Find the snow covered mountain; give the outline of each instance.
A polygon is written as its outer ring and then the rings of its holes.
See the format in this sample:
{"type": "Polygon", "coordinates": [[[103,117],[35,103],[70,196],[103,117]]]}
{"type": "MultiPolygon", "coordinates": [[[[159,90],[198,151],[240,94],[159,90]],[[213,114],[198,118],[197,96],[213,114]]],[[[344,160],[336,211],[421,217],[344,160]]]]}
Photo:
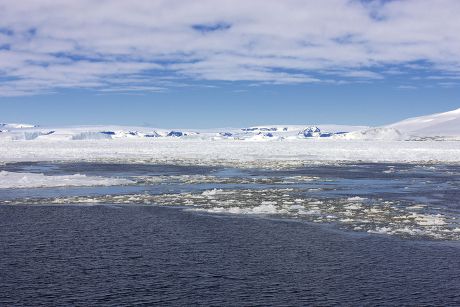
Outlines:
{"type": "Polygon", "coordinates": [[[447,112],[411,118],[395,123],[391,124],[385,127],[396,129],[404,133],[412,136],[425,137],[460,137],[460,108],[455,110],[447,112]]]}
{"type": "Polygon", "coordinates": [[[401,140],[423,140],[427,139],[446,140],[460,140],[460,108],[452,111],[411,118],[395,123],[386,126],[370,128],[366,129],[333,136],[332,138],[350,140],[401,140]]]}
{"type": "Polygon", "coordinates": [[[282,140],[317,139],[364,140],[412,140],[435,139],[439,140],[446,139],[460,139],[460,108],[453,111],[412,118],[385,126],[377,127],[333,125],[267,125],[242,128],[200,129],[175,129],[171,130],[143,127],[113,126],[87,126],[65,127],[42,127],[26,124],[0,124],[0,140],[93,140],[116,139],[183,139],[206,140],[232,140],[255,141],[282,140]]]}

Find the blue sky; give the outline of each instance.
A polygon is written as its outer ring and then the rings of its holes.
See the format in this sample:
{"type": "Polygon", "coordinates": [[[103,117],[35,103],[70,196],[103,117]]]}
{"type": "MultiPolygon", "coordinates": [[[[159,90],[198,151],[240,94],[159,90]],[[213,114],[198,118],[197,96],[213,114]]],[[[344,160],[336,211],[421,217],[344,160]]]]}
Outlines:
{"type": "Polygon", "coordinates": [[[409,117],[460,108],[460,21],[460,2],[455,0],[350,1],[346,0],[315,1],[301,0],[220,0],[218,7],[214,0],[97,1],[19,1],[5,0],[0,3],[0,122],[29,122],[44,125],[107,124],[148,125],[162,127],[192,127],[243,126],[267,123],[317,124],[322,123],[381,125],[409,117]]]}

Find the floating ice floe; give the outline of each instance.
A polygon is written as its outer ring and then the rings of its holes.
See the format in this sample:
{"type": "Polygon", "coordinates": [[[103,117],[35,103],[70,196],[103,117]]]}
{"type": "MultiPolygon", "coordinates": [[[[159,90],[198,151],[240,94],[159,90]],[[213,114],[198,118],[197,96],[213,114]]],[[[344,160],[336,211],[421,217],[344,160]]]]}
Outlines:
{"type": "Polygon", "coordinates": [[[69,175],[47,176],[43,174],[31,173],[18,173],[14,172],[0,171],[0,188],[4,189],[19,188],[57,187],[76,186],[103,186],[122,185],[133,184],[134,182],[130,180],[118,178],[110,178],[94,176],[88,176],[79,174],[69,175]]]}

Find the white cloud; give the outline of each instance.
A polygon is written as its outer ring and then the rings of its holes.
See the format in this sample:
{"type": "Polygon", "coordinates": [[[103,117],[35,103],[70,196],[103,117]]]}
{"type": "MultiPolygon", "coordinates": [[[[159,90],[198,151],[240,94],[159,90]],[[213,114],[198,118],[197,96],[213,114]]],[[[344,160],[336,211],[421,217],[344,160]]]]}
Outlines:
{"type": "Polygon", "coordinates": [[[400,85],[396,88],[406,90],[414,90],[418,88],[416,86],[408,85],[400,85]]]}
{"type": "Polygon", "coordinates": [[[189,79],[280,83],[329,82],[332,74],[337,83],[363,79],[373,80],[384,78],[387,71],[406,71],[416,69],[430,69],[432,74],[448,72],[455,75],[460,74],[460,23],[458,19],[460,12],[460,0],[417,0],[383,1],[335,0],[322,1],[310,0],[132,0],[91,1],[87,0],[60,1],[56,0],[2,0],[0,6],[0,95],[19,95],[53,91],[62,88],[91,88],[107,91],[164,90],[165,81],[183,83],[189,79]],[[386,65],[391,65],[391,70],[384,69],[386,65]]]}
{"type": "Polygon", "coordinates": [[[350,71],[343,73],[343,76],[351,77],[355,78],[374,79],[383,79],[383,77],[381,74],[371,71],[361,70],[358,70],[354,71],[350,71]]]}

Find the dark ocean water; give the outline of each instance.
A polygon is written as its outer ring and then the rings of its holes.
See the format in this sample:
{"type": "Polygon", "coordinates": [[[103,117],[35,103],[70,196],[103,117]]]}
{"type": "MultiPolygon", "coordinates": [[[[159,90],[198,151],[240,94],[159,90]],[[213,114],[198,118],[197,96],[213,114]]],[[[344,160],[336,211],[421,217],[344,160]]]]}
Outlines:
{"type": "Polygon", "coordinates": [[[460,306],[460,246],[458,233],[460,168],[452,165],[424,166],[373,164],[314,166],[288,170],[265,170],[143,165],[20,163],[1,166],[0,171],[43,173],[47,175],[80,174],[129,178],[138,182],[130,186],[21,189],[0,189],[0,306],[84,306],[166,305],[244,306],[291,305],[400,306],[460,306]],[[302,204],[306,210],[316,206],[323,211],[317,215],[303,215],[288,206],[295,200],[303,197],[307,200],[302,204]],[[272,214],[253,214],[260,204],[279,199],[272,214]],[[208,213],[221,208],[226,209],[225,204],[251,214],[208,213]],[[409,216],[441,217],[444,224],[430,224],[409,216]],[[365,229],[394,229],[379,235],[365,229]],[[337,221],[343,218],[354,219],[354,224],[337,221]],[[218,194],[206,193],[213,188],[223,189],[218,194]],[[344,209],[348,206],[361,206],[361,209],[344,209]],[[415,233],[400,232],[403,227],[415,233]],[[420,208],[413,210],[413,205],[424,205],[420,208]]]}
{"type": "Polygon", "coordinates": [[[460,247],[448,244],[405,240],[382,236],[364,236],[341,232],[302,222],[242,217],[219,217],[188,212],[180,209],[145,206],[0,206],[1,226],[0,238],[2,255],[0,259],[0,304],[4,306],[19,305],[110,305],[114,306],[143,304],[172,305],[346,305],[427,305],[452,306],[460,304],[460,247]]]}

